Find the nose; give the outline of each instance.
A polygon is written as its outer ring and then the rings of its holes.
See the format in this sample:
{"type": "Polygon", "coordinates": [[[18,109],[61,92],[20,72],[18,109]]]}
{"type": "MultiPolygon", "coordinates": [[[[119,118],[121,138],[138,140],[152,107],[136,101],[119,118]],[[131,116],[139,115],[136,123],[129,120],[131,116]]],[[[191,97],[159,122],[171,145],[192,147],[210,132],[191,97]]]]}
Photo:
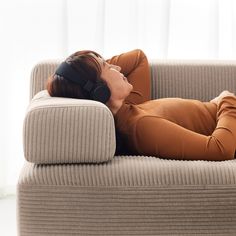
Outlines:
{"type": "Polygon", "coordinates": [[[119,66],[117,66],[117,70],[120,72],[121,71],[121,67],[119,66]]]}
{"type": "Polygon", "coordinates": [[[118,71],[120,72],[121,71],[121,67],[116,65],[113,65],[113,68],[118,71]]]}

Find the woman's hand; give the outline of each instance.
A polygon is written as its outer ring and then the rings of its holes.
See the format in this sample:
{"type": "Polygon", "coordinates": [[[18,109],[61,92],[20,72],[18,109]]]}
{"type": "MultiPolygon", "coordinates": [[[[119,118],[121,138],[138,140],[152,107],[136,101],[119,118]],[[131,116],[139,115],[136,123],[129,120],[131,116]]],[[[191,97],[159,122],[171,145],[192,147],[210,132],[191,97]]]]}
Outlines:
{"type": "Polygon", "coordinates": [[[227,96],[235,96],[235,94],[228,91],[229,90],[224,90],[224,91],[220,93],[221,94],[210,101],[210,102],[215,103],[217,106],[219,104],[222,99],[223,98],[227,96]]]}

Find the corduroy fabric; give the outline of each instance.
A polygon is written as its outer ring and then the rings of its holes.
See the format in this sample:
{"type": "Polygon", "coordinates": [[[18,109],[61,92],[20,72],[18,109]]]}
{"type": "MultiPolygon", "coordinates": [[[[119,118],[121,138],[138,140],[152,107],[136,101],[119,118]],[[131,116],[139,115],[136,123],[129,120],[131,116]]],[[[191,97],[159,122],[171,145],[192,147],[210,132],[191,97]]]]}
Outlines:
{"type": "MultiPolygon", "coordinates": [[[[194,99],[198,99],[202,101],[208,101],[216,96],[221,92],[226,89],[233,92],[236,92],[236,61],[231,61],[215,60],[210,61],[200,60],[192,60],[194,61],[186,60],[150,60],[150,66],[152,77],[152,99],[167,97],[178,97],[194,99]]],[[[30,89],[30,101],[34,95],[40,91],[45,89],[46,81],[49,76],[54,73],[56,68],[59,64],[59,60],[45,60],[35,65],[31,72],[30,89]]]]}
{"type": "Polygon", "coordinates": [[[224,61],[220,60],[212,61],[194,60],[196,61],[184,60],[154,60],[150,62],[151,67],[152,81],[152,99],[168,97],[178,97],[192,99],[197,99],[203,101],[209,101],[220,94],[224,90],[228,90],[236,93],[236,61],[224,61]]]}
{"type": "Polygon", "coordinates": [[[115,129],[113,116],[109,109],[101,103],[89,100],[84,100],[64,98],[50,97],[45,89],[44,91],[38,93],[32,100],[29,106],[24,122],[23,132],[24,152],[25,157],[28,161],[39,164],[58,163],[92,163],[108,161],[113,158],[116,146],[115,139],[115,129]]]}
{"type": "Polygon", "coordinates": [[[27,162],[23,168],[19,182],[20,184],[35,185],[54,185],[91,186],[91,187],[96,186],[123,186],[127,187],[132,186],[158,186],[162,185],[167,186],[174,185],[178,186],[185,185],[199,185],[203,186],[208,185],[236,185],[236,160],[215,162],[207,161],[189,161],[169,160],[148,156],[115,156],[113,160],[111,161],[100,164],[70,164],[48,165],[39,165],[27,162]]]}
{"type": "Polygon", "coordinates": [[[117,156],[111,162],[95,165],[38,165],[26,163],[22,171],[18,186],[18,205],[19,235],[24,236],[33,235],[180,235],[236,235],[236,190],[235,186],[236,180],[236,161],[217,162],[195,161],[181,161],[163,160],[153,157],[145,157],[117,156]]]}
{"type": "Polygon", "coordinates": [[[55,71],[60,62],[60,60],[45,60],[36,64],[33,68],[31,72],[30,85],[30,101],[36,94],[42,90],[46,89],[46,82],[49,76],[53,74],[55,71]]]}
{"type": "MultiPolygon", "coordinates": [[[[111,161],[101,164],[77,164],[41,165],[26,163],[21,173],[17,189],[18,223],[18,236],[91,235],[179,235],[211,235],[232,236],[236,235],[236,160],[220,162],[163,160],[155,157],[123,156],[115,156],[111,161]]],[[[152,98],[171,97],[177,97],[199,99],[203,101],[208,101],[225,89],[235,92],[236,63],[232,62],[162,61],[151,62],[152,80],[152,98]]],[[[31,98],[39,91],[45,89],[44,85],[47,78],[59,64],[50,64],[45,63],[33,69],[31,80],[31,98]]]]}

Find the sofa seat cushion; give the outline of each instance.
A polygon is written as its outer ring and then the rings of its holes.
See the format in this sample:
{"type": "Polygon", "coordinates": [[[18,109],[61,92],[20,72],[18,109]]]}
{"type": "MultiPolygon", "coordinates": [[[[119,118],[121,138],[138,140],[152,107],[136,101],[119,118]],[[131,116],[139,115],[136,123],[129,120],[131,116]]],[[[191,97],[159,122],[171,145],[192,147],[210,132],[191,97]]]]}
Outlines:
{"type": "Polygon", "coordinates": [[[64,232],[68,235],[197,235],[236,235],[236,160],[220,162],[196,161],[183,161],[165,160],[153,157],[141,156],[116,156],[108,163],[88,165],[89,164],[41,165],[26,163],[22,170],[18,185],[19,228],[21,235],[56,235],[64,232]]]}
{"type": "Polygon", "coordinates": [[[44,185],[58,185],[93,186],[135,186],[188,185],[219,185],[236,184],[236,160],[218,162],[204,161],[189,161],[167,160],[154,157],[140,156],[115,156],[113,160],[105,163],[89,165],[91,164],[72,164],[50,165],[39,165],[26,162],[19,182],[23,184],[44,185]]]}

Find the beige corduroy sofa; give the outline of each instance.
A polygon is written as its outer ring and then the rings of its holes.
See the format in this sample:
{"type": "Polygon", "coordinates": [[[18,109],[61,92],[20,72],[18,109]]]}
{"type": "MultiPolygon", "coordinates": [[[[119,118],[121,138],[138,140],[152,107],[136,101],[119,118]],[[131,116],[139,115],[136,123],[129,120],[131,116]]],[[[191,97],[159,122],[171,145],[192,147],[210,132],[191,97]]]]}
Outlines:
{"type": "MultiPolygon", "coordinates": [[[[50,97],[45,90],[45,81],[58,65],[59,61],[45,61],[36,65],[32,71],[30,85],[30,102],[25,116],[23,132],[25,164],[22,169],[17,188],[18,224],[18,236],[75,235],[83,236],[88,235],[225,235],[236,235],[236,160],[219,162],[199,161],[182,161],[163,159],[150,156],[114,156],[116,146],[114,121],[111,113],[105,105],[95,101],[50,97]]],[[[152,95],[153,99],[164,97],[177,97],[198,99],[204,101],[208,101],[225,89],[236,92],[236,61],[164,61],[156,60],[149,63],[152,76],[152,95]]]]}

